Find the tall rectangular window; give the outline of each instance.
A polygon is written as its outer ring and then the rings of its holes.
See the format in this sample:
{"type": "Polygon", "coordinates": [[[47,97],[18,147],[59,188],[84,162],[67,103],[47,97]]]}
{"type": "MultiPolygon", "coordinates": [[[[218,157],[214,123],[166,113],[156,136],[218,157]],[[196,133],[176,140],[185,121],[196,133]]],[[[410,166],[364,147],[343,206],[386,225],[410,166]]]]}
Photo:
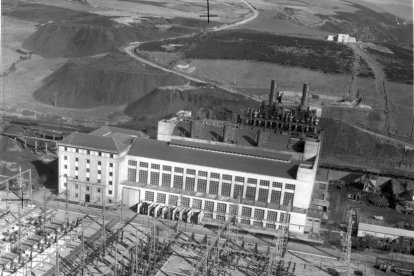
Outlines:
{"type": "Polygon", "coordinates": [[[238,210],[239,210],[237,205],[232,204],[231,206],[230,204],[230,215],[235,216],[239,215],[238,214],[238,210]]]}
{"type": "Polygon", "coordinates": [[[195,189],[195,178],[191,177],[186,177],[185,190],[190,191],[194,191],[195,189]]]}
{"type": "Polygon", "coordinates": [[[225,214],[227,210],[227,204],[223,203],[217,203],[217,212],[220,213],[225,214]]]}
{"type": "Polygon", "coordinates": [[[272,221],[277,221],[277,213],[276,211],[272,211],[268,210],[267,215],[267,220],[272,221]]]}
{"type": "Polygon", "coordinates": [[[197,192],[206,193],[207,185],[207,180],[205,179],[198,179],[197,186],[197,192]]]}
{"type": "Polygon", "coordinates": [[[192,208],[197,209],[201,209],[202,205],[202,200],[198,199],[193,199],[193,201],[192,208]]]}
{"type": "Polygon", "coordinates": [[[248,217],[249,218],[251,217],[252,209],[253,208],[248,207],[244,207],[243,205],[242,210],[242,214],[240,214],[244,217],[248,217]]]}
{"type": "Polygon", "coordinates": [[[233,191],[234,198],[238,198],[238,197],[242,198],[243,196],[243,185],[236,185],[238,184],[234,185],[234,193],[233,191]]]}
{"type": "Polygon", "coordinates": [[[162,184],[160,184],[164,187],[171,187],[171,174],[169,174],[163,173],[162,176],[162,184]]]}
{"type": "Polygon", "coordinates": [[[178,175],[174,175],[173,188],[179,189],[183,189],[183,176],[178,175]]]}
{"type": "Polygon", "coordinates": [[[256,192],[256,187],[247,187],[246,190],[246,199],[255,200],[256,192]]]}
{"type": "Polygon", "coordinates": [[[268,195],[269,191],[268,189],[259,188],[258,199],[259,202],[264,202],[266,203],[268,199],[268,195]]]}
{"type": "Polygon", "coordinates": [[[214,211],[214,202],[212,201],[205,201],[205,203],[204,210],[212,212],[214,211]]]}
{"type": "Polygon", "coordinates": [[[148,171],[144,170],[139,170],[139,183],[146,184],[148,184],[148,171]]]}
{"type": "Polygon", "coordinates": [[[169,196],[169,200],[168,204],[173,206],[177,206],[178,200],[178,196],[170,195],[169,196]]]}
{"type": "Polygon", "coordinates": [[[181,202],[181,206],[184,207],[190,207],[190,198],[186,197],[182,197],[181,202]]]}
{"type": "Polygon", "coordinates": [[[159,186],[159,172],[155,172],[151,171],[150,176],[150,184],[153,185],[159,186]]]}
{"type": "Polygon", "coordinates": [[[271,196],[270,203],[276,204],[280,205],[281,203],[281,191],[276,191],[274,190],[271,192],[271,196]]]}
{"type": "Polygon", "coordinates": [[[260,220],[264,219],[264,210],[262,209],[255,209],[254,214],[254,218],[258,220],[260,220]]]}
{"type": "Polygon", "coordinates": [[[290,193],[286,192],[284,194],[283,205],[286,206],[291,206],[293,205],[294,193],[290,193]]]}
{"type": "Polygon", "coordinates": [[[154,201],[154,192],[148,191],[146,191],[145,194],[145,201],[155,202],[154,201]]]}
{"type": "Polygon", "coordinates": [[[209,192],[209,194],[218,195],[219,183],[218,181],[210,181],[209,192]]]}
{"type": "Polygon", "coordinates": [[[136,182],[136,178],[137,170],[134,168],[128,168],[128,180],[134,182],[136,182]]]}
{"type": "Polygon", "coordinates": [[[223,196],[230,197],[231,193],[231,183],[222,183],[221,195],[223,196]]]}
{"type": "Polygon", "coordinates": [[[157,196],[157,203],[165,204],[166,202],[166,194],[164,193],[158,193],[157,196]]]}

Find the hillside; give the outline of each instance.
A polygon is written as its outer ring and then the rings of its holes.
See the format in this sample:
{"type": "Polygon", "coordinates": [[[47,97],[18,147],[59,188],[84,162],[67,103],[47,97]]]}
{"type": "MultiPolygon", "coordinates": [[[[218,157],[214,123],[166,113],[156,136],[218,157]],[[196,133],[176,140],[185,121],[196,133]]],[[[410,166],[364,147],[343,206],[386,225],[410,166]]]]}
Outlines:
{"type": "Polygon", "coordinates": [[[195,87],[167,87],[157,89],[138,100],[132,103],[125,108],[125,113],[139,121],[155,122],[164,117],[174,114],[180,110],[189,110],[196,114],[207,117],[207,113],[212,114],[211,118],[220,119],[229,119],[234,111],[238,111],[257,104],[256,102],[240,94],[234,94],[215,87],[203,87],[199,88],[195,87]]]}
{"type": "Polygon", "coordinates": [[[119,105],[129,103],[141,97],[160,86],[173,85],[180,85],[184,83],[183,79],[177,76],[160,70],[147,67],[134,61],[125,54],[115,53],[96,58],[89,57],[89,58],[74,59],[70,60],[45,79],[42,87],[35,91],[34,96],[37,100],[47,104],[53,105],[55,100],[55,94],[56,92],[57,106],[62,107],[83,108],[87,108],[105,105],[119,105]]]}

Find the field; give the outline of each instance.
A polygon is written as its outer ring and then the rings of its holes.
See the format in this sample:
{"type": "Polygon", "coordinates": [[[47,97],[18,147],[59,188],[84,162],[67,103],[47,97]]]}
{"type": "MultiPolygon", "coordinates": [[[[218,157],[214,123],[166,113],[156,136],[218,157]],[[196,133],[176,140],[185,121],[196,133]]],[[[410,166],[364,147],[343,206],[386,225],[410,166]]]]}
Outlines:
{"type": "Polygon", "coordinates": [[[166,51],[179,52],[184,53],[185,58],[199,59],[248,60],[266,62],[293,67],[301,67],[320,71],[326,73],[351,73],[353,62],[353,54],[352,50],[344,45],[333,43],[318,39],[310,39],[298,37],[284,36],[274,35],[266,33],[239,30],[237,31],[226,31],[204,35],[200,35],[190,38],[175,39],[145,43],[140,45],[140,50],[149,51],[166,51]],[[169,45],[180,45],[170,49],[169,45]]]}
{"type": "Polygon", "coordinates": [[[384,45],[389,48],[393,53],[393,54],[386,53],[369,48],[367,48],[368,52],[375,57],[378,63],[380,63],[385,73],[387,80],[397,82],[409,84],[413,85],[413,50],[403,48],[389,44],[384,45]]]}

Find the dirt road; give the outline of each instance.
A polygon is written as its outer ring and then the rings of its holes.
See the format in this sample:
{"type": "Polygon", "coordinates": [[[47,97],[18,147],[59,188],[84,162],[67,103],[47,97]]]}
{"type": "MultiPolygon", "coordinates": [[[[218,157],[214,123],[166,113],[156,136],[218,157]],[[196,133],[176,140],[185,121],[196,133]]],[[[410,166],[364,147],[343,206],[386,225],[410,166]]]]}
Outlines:
{"type": "MultiPolygon", "coordinates": [[[[201,79],[200,77],[191,76],[182,72],[167,68],[162,65],[138,55],[135,54],[135,49],[138,48],[141,42],[132,42],[127,46],[122,49],[131,57],[136,60],[140,62],[161,70],[167,72],[175,74],[191,81],[205,84],[208,83],[214,83],[218,87],[229,92],[234,93],[241,94],[254,100],[258,100],[242,92],[237,90],[233,87],[217,84],[210,80],[205,79],[201,79]]],[[[213,28],[208,31],[215,32],[231,28],[245,24],[255,19],[260,14],[251,4],[244,0],[239,0],[242,2],[253,12],[253,15],[240,21],[231,24],[213,28]]],[[[175,38],[191,37],[197,34],[191,34],[177,37],[175,38]]],[[[168,39],[173,39],[172,37],[168,39]]]]}
{"type": "Polygon", "coordinates": [[[384,113],[386,118],[385,127],[384,131],[388,134],[390,133],[390,125],[389,114],[388,97],[387,92],[385,86],[385,74],[383,70],[373,57],[363,50],[359,45],[355,44],[348,44],[360,58],[361,57],[366,61],[373,71],[375,78],[375,84],[376,90],[378,97],[384,99],[384,113]]]}

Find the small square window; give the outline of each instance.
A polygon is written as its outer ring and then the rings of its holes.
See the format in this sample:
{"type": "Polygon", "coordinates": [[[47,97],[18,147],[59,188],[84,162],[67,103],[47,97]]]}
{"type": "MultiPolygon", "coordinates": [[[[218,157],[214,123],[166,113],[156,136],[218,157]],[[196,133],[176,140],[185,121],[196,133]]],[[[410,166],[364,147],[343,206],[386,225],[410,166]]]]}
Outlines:
{"type": "Polygon", "coordinates": [[[101,161],[98,161],[98,165],[101,165],[101,161]]]}
{"type": "Polygon", "coordinates": [[[75,171],[78,171],[80,169],[77,167],[75,167],[75,171]]]}
{"type": "Polygon", "coordinates": [[[113,167],[113,163],[109,163],[109,167],[113,168],[111,167],[113,167]]]}
{"type": "Polygon", "coordinates": [[[86,172],[90,172],[90,169],[88,168],[87,167],[86,172]]]}
{"type": "Polygon", "coordinates": [[[87,150],[87,154],[90,155],[90,150],[87,150]]]}
{"type": "Polygon", "coordinates": [[[115,156],[112,154],[110,154],[110,158],[113,158],[115,156]]]}
{"type": "Polygon", "coordinates": [[[77,184],[75,184],[75,189],[78,189],[79,187],[79,185],[77,184]]]}
{"type": "Polygon", "coordinates": [[[88,186],[86,186],[86,191],[89,191],[90,189],[90,187],[88,186]]]}
{"type": "Polygon", "coordinates": [[[64,156],[64,160],[68,160],[67,156],[64,156]]]}
{"type": "Polygon", "coordinates": [[[98,152],[98,154],[101,158],[102,155],[102,152],[98,152]]]}
{"type": "Polygon", "coordinates": [[[75,198],[78,198],[79,196],[76,192],[75,194],[75,198]]]}
{"type": "Polygon", "coordinates": [[[109,176],[113,176],[113,173],[111,172],[109,172],[109,176]]]}
{"type": "Polygon", "coordinates": [[[101,179],[97,179],[97,183],[101,183],[101,179]]]}
{"type": "Polygon", "coordinates": [[[75,179],[78,180],[78,176],[76,174],[75,179]]]}
{"type": "Polygon", "coordinates": [[[108,203],[112,203],[112,200],[110,199],[108,199],[108,203]]]}
{"type": "Polygon", "coordinates": [[[67,187],[67,183],[64,183],[64,187],[67,187]]]}
{"type": "Polygon", "coordinates": [[[101,174],[101,170],[98,170],[98,174],[101,174]]]}
{"type": "Polygon", "coordinates": [[[79,153],[79,149],[76,149],[76,153],[79,153]]]}
{"type": "Polygon", "coordinates": [[[97,188],[97,192],[100,193],[101,192],[101,188],[97,188]]]}
{"type": "Polygon", "coordinates": [[[66,165],[64,165],[64,169],[67,169],[69,167],[66,165]]]}
{"type": "Polygon", "coordinates": [[[77,163],[79,160],[79,158],[76,157],[75,160],[77,163]]]}
{"type": "Polygon", "coordinates": [[[87,176],[86,181],[89,182],[90,180],[89,176],[88,178],[87,176]]]}
{"type": "Polygon", "coordinates": [[[90,164],[90,160],[88,158],[86,161],[87,164],[90,164]]]}
{"type": "Polygon", "coordinates": [[[108,193],[110,195],[112,195],[112,190],[109,190],[108,193]]]}
{"type": "Polygon", "coordinates": [[[109,181],[109,185],[113,185],[113,182],[111,181],[109,181]]]}
{"type": "Polygon", "coordinates": [[[64,149],[66,152],[68,148],[65,146],[64,149]]]}

